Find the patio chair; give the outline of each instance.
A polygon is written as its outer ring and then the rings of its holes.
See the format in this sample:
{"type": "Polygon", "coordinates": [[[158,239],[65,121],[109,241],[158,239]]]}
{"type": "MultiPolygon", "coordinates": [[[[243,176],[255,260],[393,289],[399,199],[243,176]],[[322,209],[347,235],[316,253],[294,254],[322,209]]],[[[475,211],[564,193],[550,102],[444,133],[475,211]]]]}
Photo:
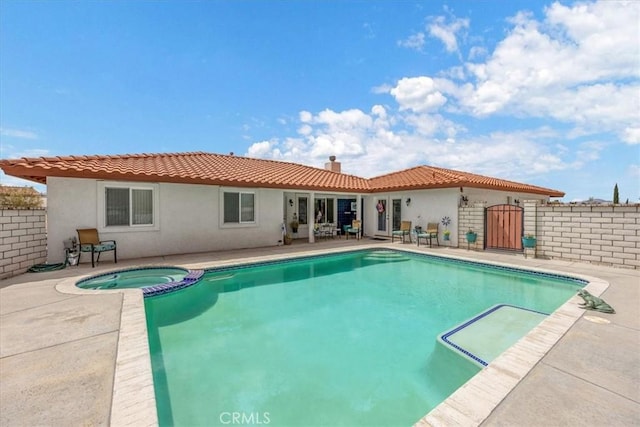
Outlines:
{"type": "Polygon", "coordinates": [[[348,236],[348,229],[351,228],[351,224],[343,224],[342,227],[342,235],[349,237],[348,236]]]}
{"type": "Polygon", "coordinates": [[[346,229],[346,239],[348,239],[349,235],[355,235],[356,239],[360,239],[360,235],[361,221],[359,220],[353,220],[351,226],[346,229]]]}
{"type": "Polygon", "coordinates": [[[316,238],[320,238],[327,239],[330,237],[333,238],[334,236],[334,231],[333,224],[329,223],[325,223],[318,225],[317,228],[314,228],[314,234],[316,238]]]}
{"type": "Polygon", "coordinates": [[[429,246],[432,247],[432,239],[435,238],[438,246],[439,246],[438,229],[439,224],[437,223],[428,223],[426,230],[422,232],[417,234],[417,245],[420,246],[420,240],[423,239],[425,240],[425,245],[428,241],[429,246]]]}
{"type": "Polygon", "coordinates": [[[405,236],[409,236],[409,242],[412,243],[411,232],[411,221],[401,221],[401,225],[399,230],[393,230],[392,233],[392,244],[396,236],[402,239],[402,243],[406,242],[405,241],[405,236]]]}
{"type": "Polygon", "coordinates": [[[323,231],[325,239],[326,238],[332,238],[332,240],[335,236],[335,229],[334,224],[330,223],[326,223],[322,225],[321,230],[323,231]]]}
{"type": "Polygon", "coordinates": [[[77,229],[79,241],[79,247],[80,249],[78,259],[78,265],[80,262],[80,257],[83,252],[91,252],[91,259],[92,267],[95,267],[95,263],[99,262],[100,253],[104,252],[113,251],[114,257],[114,263],[117,263],[117,253],[115,240],[100,241],[97,229],[93,228],[94,229],[77,229]],[[93,258],[96,253],[97,257],[93,258]]]}

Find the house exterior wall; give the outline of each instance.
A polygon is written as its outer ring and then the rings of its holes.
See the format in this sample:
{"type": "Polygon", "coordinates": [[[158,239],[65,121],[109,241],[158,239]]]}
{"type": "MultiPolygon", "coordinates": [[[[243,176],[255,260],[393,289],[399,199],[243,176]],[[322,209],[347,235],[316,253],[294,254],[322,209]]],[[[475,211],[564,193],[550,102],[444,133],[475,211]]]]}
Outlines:
{"type": "Polygon", "coordinates": [[[428,223],[437,222],[439,226],[439,241],[442,246],[444,240],[443,234],[445,227],[440,223],[445,216],[450,218],[451,222],[448,228],[451,232],[449,245],[467,247],[466,231],[470,228],[479,233],[477,242],[482,242],[484,238],[484,207],[499,204],[514,203],[515,199],[521,202],[525,200],[548,200],[547,196],[539,196],[523,193],[508,192],[484,189],[466,188],[461,192],[459,188],[420,190],[400,192],[379,193],[365,196],[364,231],[367,236],[383,235],[391,236],[391,220],[389,210],[393,199],[401,199],[401,219],[412,221],[412,227],[419,226],[426,228],[428,223]],[[387,199],[388,226],[386,234],[378,232],[376,204],[379,199],[387,199]],[[470,209],[459,209],[460,205],[472,208],[470,209]],[[406,202],[407,198],[411,198],[411,203],[407,206],[406,202]],[[467,202],[462,202],[462,196],[467,197],[467,202]]]}
{"type": "MultiPolygon", "coordinates": [[[[364,200],[364,233],[368,236],[380,235],[385,236],[391,236],[392,229],[391,214],[392,200],[401,199],[401,220],[411,221],[412,227],[419,226],[425,228],[429,222],[439,222],[445,216],[449,216],[453,224],[457,219],[458,195],[457,190],[447,189],[438,189],[434,190],[418,190],[401,192],[379,193],[366,196],[364,200]],[[385,213],[387,217],[387,228],[386,233],[378,232],[378,213],[376,207],[377,201],[381,199],[387,199],[387,209],[385,213]],[[407,207],[406,201],[409,197],[411,201],[407,207]]],[[[440,240],[442,243],[442,232],[444,228],[440,225],[440,240]]]]}
{"type": "Polygon", "coordinates": [[[47,251],[46,215],[46,209],[28,209],[24,210],[2,209],[0,213],[0,280],[26,272],[31,265],[45,263],[47,251]]]}
{"type": "MultiPolygon", "coordinates": [[[[283,215],[283,190],[259,189],[241,189],[255,193],[256,212],[256,223],[249,225],[222,225],[221,198],[223,188],[216,186],[160,183],[158,187],[159,207],[159,226],[156,230],[142,228],[116,232],[100,231],[101,240],[116,240],[119,259],[148,257],[184,253],[191,253],[251,247],[274,246],[282,239],[281,226],[283,215]]],[[[62,262],[65,257],[63,241],[76,235],[77,228],[99,228],[97,180],[85,179],[50,178],[47,183],[49,199],[48,217],[49,231],[49,245],[48,262],[62,262]]],[[[105,253],[106,260],[111,254],[105,253]]]]}

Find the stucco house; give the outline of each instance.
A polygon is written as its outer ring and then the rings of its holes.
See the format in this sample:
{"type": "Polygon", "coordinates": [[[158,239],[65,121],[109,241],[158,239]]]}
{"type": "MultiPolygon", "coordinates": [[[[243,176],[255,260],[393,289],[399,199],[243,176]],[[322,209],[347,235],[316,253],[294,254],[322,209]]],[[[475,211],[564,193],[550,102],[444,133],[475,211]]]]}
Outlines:
{"type": "Polygon", "coordinates": [[[451,218],[451,243],[457,245],[457,215],[459,205],[481,201],[487,204],[515,204],[523,200],[547,200],[551,197],[563,197],[564,193],[551,189],[464,172],[428,166],[420,166],[368,179],[342,173],[340,164],[332,155],[324,169],[286,162],[200,152],[182,153],[45,157],[0,160],[0,167],[6,174],[47,185],[48,262],[59,262],[64,259],[63,241],[75,235],[78,228],[98,228],[102,239],[115,239],[118,244],[118,257],[122,259],[275,245],[282,244],[284,227],[291,233],[290,223],[295,217],[300,224],[294,238],[314,241],[313,225],[320,212],[321,223],[331,223],[339,230],[354,219],[361,219],[363,235],[387,237],[405,220],[424,227],[430,222],[438,222],[445,216],[451,218]]]}

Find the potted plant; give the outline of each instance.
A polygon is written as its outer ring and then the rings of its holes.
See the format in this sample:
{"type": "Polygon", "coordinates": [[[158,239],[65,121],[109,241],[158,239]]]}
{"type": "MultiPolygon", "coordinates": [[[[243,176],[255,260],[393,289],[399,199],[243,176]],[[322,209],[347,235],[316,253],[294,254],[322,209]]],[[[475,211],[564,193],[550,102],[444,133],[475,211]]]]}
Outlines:
{"type": "Polygon", "coordinates": [[[284,239],[283,241],[285,245],[291,245],[293,240],[292,236],[288,233],[286,235],[285,233],[284,239]]]}
{"type": "Polygon", "coordinates": [[[522,237],[522,244],[524,248],[534,248],[536,244],[536,238],[533,234],[529,233],[522,237]]]}
{"type": "Polygon", "coordinates": [[[290,223],[291,228],[293,233],[298,233],[299,223],[297,219],[297,216],[294,212],[293,219],[290,223]]]}
{"type": "Polygon", "coordinates": [[[466,234],[466,238],[468,243],[475,243],[477,238],[477,233],[476,233],[470,228],[466,234]]]}
{"type": "Polygon", "coordinates": [[[443,237],[445,241],[449,241],[450,239],[450,230],[448,230],[448,226],[452,223],[450,217],[446,216],[442,218],[441,223],[445,228],[443,232],[443,237]]]}

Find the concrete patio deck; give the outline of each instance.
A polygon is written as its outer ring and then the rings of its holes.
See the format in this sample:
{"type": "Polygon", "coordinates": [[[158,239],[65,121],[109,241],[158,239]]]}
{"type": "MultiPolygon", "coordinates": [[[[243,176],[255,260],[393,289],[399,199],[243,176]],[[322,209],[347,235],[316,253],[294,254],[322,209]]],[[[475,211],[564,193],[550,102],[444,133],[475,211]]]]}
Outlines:
{"type": "MultiPolygon", "coordinates": [[[[223,263],[360,246],[389,246],[438,254],[595,277],[610,283],[602,297],[617,310],[615,314],[604,314],[591,311],[580,312],[580,317],[562,337],[524,377],[514,388],[505,391],[506,397],[494,408],[488,408],[487,417],[477,421],[465,416],[463,407],[461,417],[433,417],[420,420],[421,425],[546,426],[625,426],[640,425],[640,271],[569,262],[525,258],[520,254],[501,254],[443,247],[435,248],[363,239],[359,241],[334,239],[312,244],[298,243],[288,246],[120,261],[117,265],[106,261],[95,268],[85,265],[47,273],[29,273],[0,281],[0,426],[65,425],[134,425],[153,424],[155,420],[133,419],[114,419],[111,411],[118,344],[122,338],[121,317],[124,299],[120,292],[101,295],[60,293],[56,288],[64,279],[140,265],[218,265],[223,263]]],[[[467,402],[470,407],[479,402],[467,402]]]]}

